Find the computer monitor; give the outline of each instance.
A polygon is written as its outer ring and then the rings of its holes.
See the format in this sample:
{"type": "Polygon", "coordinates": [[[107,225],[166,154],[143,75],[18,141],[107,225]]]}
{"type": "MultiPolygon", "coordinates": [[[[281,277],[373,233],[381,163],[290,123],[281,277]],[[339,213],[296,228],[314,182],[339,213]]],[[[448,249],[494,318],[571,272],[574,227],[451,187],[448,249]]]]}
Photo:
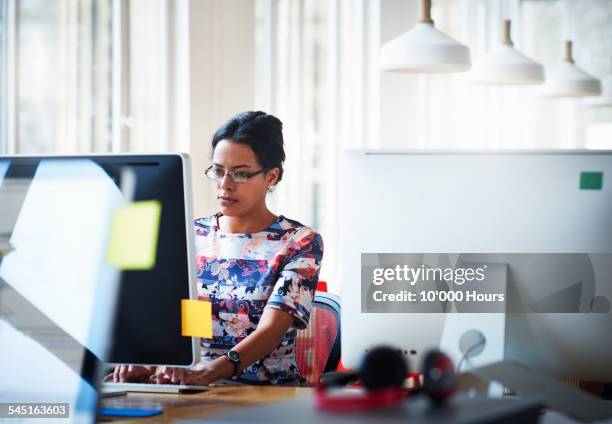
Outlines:
{"type": "Polygon", "coordinates": [[[0,157],[0,375],[0,400],[3,404],[0,418],[18,418],[55,417],[67,422],[94,422],[97,400],[96,391],[100,360],[106,359],[114,315],[119,274],[105,259],[112,213],[132,200],[119,189],[128,177],[119,169],[106,169],[87,158],[20,158],[0,157]],[[31,402],[46,403],[37,408],[31,402]],[[7,403],[13,404],[12,411],[7,403]]]}
{"type": "MultiPolygon", "coordinates": [[[[473,361],[478,365],[509,357],[557,376],[602,381],[612,381],[612,363],[606,353],[612,351],[612,314],[607,312],[612,289],[605,258],[612,252],[612,151],[381,151],[353,150],[344,152],[341,163],[340,216],[342,307],[342,360],[347,367],[356,367],[366,350],[378,343],[399,346],[417,368],[426,349],[448,346],[449,330],[457,318],[490,327],[486,349],[493,348],[494,354],[484,361],[473,361]],[[578,312],[550,311],[523,313],[519,311],[462,314],[448,311],[440,301],[426,312],[362,312],[362,270],[383,263],[393,264],[409,261],[453,267],[460,263],[483,262],[502,265],[507,295],[520,297],[528,292],[529,285],[554,267],[542,261],[539,267],[525,266],[524,257],[516,254],[567,254],[580,263],[586,275],[575,277],[584,283],[589,277],[578,312]],[[593,269],[604,274],[593,278],[593,269]]],[[[567,281],[560,281],[556,289],[554,279],[548,279],[550,294],[568,288],[567,281]]],[[[458,344],[468,325],[450,333],[458,344]]],[[[561,256],[548,256],[551,261],[563,260],[561,256]]]]}
{"type": "Polygon", "coordinates": [[[103,156],[96,158],[97,163],[113,166],[129,167],[135,175],[134,201],[155,199],[161,202],[161,210],[155,267],[147,271],[123,271],[121,281],[116,322],[113,333],[113,343],[110,354],[110,362],[125,364],[162,365],[185,367],[193,365],[199,361],[199,339],[182,335],[181,318],[181,299],[196,298],[196,280],[195,247],[192,204],[191,169],[189,157],[184,154],[151,155],[103,156]]]}
{"type": "MultiPolygon", "coordinates": [[[[131,187],[126,188],[134,201],[157,200],[162,204],[154,266],[148,270],[125,270],[121,272],[115,323],[111,332],[108,362],[126,364],[163,365],[188,367],[199,361],[199,344],[196,338],[183,336],[181,322],[181,300],[195,298],[195,263],[190,161],[188,156],[183,154],[158,154],[154,155],[86,155],[77,157],[90,161],[110,175],[121,170],[129,170],[132,177],[131,187]]],[[[50,157],[14,157],[9,159],[12,168],[34,164],[51,159],[50,157]]],[[[97,218],[83,216],[82,239],[86,240],[98,224],[97,218]]],[[[76,157],[52,157],[53,160],[72,159],[76,157]]]]}

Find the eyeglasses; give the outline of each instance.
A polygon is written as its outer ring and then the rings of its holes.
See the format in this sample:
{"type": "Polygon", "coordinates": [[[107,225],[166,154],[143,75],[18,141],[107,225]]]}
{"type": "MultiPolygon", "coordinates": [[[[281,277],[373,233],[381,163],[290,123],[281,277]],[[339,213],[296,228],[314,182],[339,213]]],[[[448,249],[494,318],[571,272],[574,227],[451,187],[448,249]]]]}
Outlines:
{"type": "Polygon", "coordinates": [[[239,183],[247,182],[249,178],[250,178],[259,174],[268,171],[265,168],[255,172],[237,171],[226,171],[220,168],[213,165],[206,169],[205,174],[209,179],[219,182],[227,175],[231,178],[234,182],[239,183]]]}

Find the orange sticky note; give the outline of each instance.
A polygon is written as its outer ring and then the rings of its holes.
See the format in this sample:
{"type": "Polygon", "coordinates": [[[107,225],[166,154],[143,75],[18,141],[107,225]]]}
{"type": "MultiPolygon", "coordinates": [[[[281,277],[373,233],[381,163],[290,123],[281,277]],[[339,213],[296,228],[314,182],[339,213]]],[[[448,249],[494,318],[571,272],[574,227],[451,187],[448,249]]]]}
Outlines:
{"type": "Polygon", "coordinates": [[[202,300],[182,299],[181,302],[182,328],[182,336],[199,337],[210,339],[212,338],[212,307],[211,302],[202,300]]]}

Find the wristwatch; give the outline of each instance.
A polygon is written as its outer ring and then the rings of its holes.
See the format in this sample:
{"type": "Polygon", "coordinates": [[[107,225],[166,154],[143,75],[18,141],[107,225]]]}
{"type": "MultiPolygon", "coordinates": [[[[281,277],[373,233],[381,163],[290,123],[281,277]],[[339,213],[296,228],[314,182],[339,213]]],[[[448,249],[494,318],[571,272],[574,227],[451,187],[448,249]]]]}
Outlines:
{"type": "Polygon", "coordinates": [[[234,366],[234,371],[232,375],[232,377],[237,377],[240,373],[241,369],[240,371],[241,360],[240,355],[237,351],[231,350],[230,350],[224,354],[228,359],[234,366]]]}

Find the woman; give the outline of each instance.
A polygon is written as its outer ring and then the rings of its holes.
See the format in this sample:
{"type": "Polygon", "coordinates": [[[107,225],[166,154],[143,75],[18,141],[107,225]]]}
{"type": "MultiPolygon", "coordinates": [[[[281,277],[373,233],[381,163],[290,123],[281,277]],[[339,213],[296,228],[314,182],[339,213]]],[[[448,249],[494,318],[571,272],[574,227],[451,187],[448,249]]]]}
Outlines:
{"type": "Polygon", "coordinates": [[[215,133],[212,142],[212,164],[206,171],[206,175],[215,182],[219,209],[215,215],[195,220],[198,284],[198,298],[212,301],[213,314],[213,340],[201,339],[202,361],[193,369],[162,367],[157,368],[118,366],[107,379],[117,381],[143,381],[203,385],[225,378],[234,378],[246,383],[275,384],[303,381],[295,359],[296,330],[307,327],[323,252],[322,239],[314,230],[281,215],[276,216],[266,206],[266,196],[282,179],[285,156],[281,120],[262,112],[244,112],[233,117],[215,133]]]}

